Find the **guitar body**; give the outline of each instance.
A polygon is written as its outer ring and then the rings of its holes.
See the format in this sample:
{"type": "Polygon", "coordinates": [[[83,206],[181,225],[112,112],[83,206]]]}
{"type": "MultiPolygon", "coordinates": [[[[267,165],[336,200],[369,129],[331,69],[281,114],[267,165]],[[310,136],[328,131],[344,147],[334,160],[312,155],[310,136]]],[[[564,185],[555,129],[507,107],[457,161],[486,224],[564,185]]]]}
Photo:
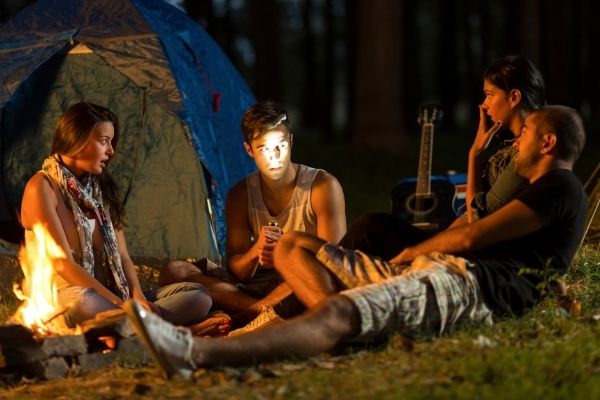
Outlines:
{"type": "Polygon", "coordinates": [[[425,229],[440,231],[446,229],[456,218],[453,208],[455,193],[455,186],[448,179],[432,178],[430,182],[431,186],[430,194],[417,195],[416,190],[417,184],[416,180],[406,180],[399,183],[394,186],[391,192],[392,214],[406,222],[425,229]]]}
{"type": "Polygon", "coordinates": [[[453,207],[455,192],[455,187],[449,180],[439,179],[432,179],[431,168],[434,126],[441,120],[442,110],[434,103],[421,108],[418,121],[421,126],[421,142],[417,178],[400,181],[392,190],[391,194],[392,206],[392,214],[417,227],[427,230],[439,231],[444,229],[452,223],[455,218],[453,207]]]}

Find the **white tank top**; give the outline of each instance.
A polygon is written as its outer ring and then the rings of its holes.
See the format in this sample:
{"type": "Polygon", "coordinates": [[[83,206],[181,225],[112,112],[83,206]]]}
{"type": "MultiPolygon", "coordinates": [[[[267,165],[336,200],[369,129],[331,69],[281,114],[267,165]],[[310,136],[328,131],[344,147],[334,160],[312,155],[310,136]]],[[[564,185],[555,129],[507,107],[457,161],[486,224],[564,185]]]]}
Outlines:
{"type": "Polygon", "coordinates": [[[317,174],[320,170],[303,165],[299,165],[295,188],[290,201],[283,211],[278,215],[272,216],[264,203],[260,187],[259,173],[258,171],[250,175],[246,179],[246,184],[248,196],[248,212],[250,225],[252,229],[253,239],[257,237],[262,227],[270,222],[277,222],[283,232],[294,231],[300,231],[316,235],[317,233],[317,219],[311,205],[311,192],[312,184],[317,174]]]}

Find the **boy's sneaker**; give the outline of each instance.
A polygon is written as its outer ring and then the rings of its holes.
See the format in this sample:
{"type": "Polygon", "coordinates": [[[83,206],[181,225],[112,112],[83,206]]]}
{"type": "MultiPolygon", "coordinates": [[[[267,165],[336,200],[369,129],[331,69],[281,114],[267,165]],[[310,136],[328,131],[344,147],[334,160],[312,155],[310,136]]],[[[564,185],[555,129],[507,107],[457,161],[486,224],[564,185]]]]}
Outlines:
{"type": "Polygon", "coordinates": [[[272,307],[263,307],[261,313],[253,320],[245,326],[230,332],[227,337],[234,337],[243,334],[247,333],[256,329],[261,328],[276,322],[283,321],[283,320],[275,311],[272,307]]]}
{"type": "Polygon", "coordinates": [[[162,370],[167,379],[176,374],[180,375],[188,379],[196,368],[191,358],[193,343],[193,337],[190,330],[184,327],[178,327],[164,320],[155,314],[145,309],[140,303],[135,300],[128,300],[125,304],[125,309],[132,323],[134,329],[136,333],[162,370]]]}

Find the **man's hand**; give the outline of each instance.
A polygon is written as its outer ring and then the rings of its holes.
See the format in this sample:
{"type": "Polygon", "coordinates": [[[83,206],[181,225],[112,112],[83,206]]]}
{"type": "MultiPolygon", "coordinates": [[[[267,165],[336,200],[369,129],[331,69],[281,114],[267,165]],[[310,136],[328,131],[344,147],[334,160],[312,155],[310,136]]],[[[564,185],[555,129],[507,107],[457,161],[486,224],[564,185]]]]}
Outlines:
{"type": "Polygon", "coordinates": [[[396,256],[390,260],[389,261],[390,264],[399,265],[408,265],[413,261],[416,256],[414,253],[413,249],[411,247],[407,247],[401,252],[396,256]]]}
{"type": "Polygon", "coordinates": [[[494,123],[490,129],[487,129],[486,124],[486,114],[482,106],[480,104],[479,109],[480,118],[479,120],[479,124],[475,139],[471,147],[471,152],[475,155],[477,155],[486,149],[494,135],[500,128],[502,124],[502,121],[498,121],[494,123]]]}
{"type": "Polygon", "coordinates": [[[258,261],[263,268],[274,268],[273,251],[277,242],[278,242],[282,235],[281,227],[266,225],[262,227],[257,243],[258,261]]]}

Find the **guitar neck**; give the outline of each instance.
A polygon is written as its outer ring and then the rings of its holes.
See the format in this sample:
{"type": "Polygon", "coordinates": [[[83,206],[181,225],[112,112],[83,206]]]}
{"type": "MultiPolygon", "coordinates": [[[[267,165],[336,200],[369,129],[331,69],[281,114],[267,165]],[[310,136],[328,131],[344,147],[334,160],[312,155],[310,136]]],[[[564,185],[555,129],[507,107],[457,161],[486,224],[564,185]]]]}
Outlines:
{"type": "Polygon", "coordinates": [[[416,188],[416,195],[425,195],[431,193],[431,170],[432,148],[434,125],[431,123],[424,123],[422,126],[420,152],[416,188]]]}

